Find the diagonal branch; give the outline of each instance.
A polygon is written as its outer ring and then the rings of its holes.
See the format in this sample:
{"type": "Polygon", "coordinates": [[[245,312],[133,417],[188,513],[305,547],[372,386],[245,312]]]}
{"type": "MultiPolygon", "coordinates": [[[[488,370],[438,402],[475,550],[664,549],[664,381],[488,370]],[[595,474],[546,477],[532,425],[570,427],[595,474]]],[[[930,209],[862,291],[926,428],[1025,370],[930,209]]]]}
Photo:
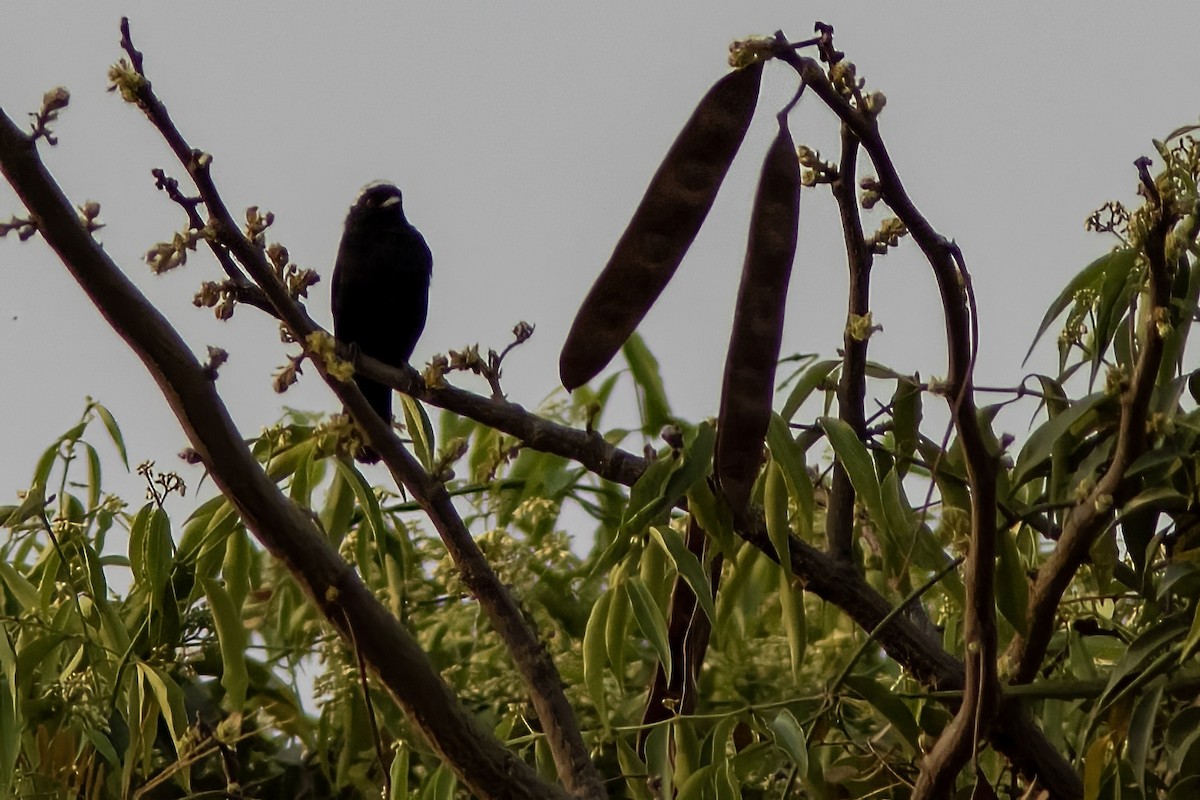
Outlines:
{"type": "MultiPolygon", "coordinates": [[[[353,382],[343,383],[329,374],[323,357],[307,352],[324,380],[348,409],[366,435],[367,442],[383,458],[397,484],[404,486],[431,520],[457,566],[462,579],[505,644],[524,681],[554,757],[561,780],[573,796],[591,798],[607,796],[582,739],[574,712],[567,700],[557,669],[526,615],[492,569],[452,503],[444,485],[428,474],[402,444],[392,428],[373,412],[353,382]]],[[[210,215],[210,225],[218,242],[228,249],[262,291],[294,340],[303,343],[319,329],[287,292],[258,244],[242,233],[212,180],[209,167],[212,159],[189,146],[139,68],[140,81],[128,82],[133,98],[173,150],[192,179],[210,215]]],[[[128,19],[122,19],[122,46],[140,68],[141,56],[130,41],[128,19]]]]}
{"type": "Polygon", "coordinates": [[[542,798],[565,796],[486,732],[458,702],[405,627],[382,607],[351,567],[340,558],[309,515],[285,497],[250,454],[209,377],[170,323],[150,304],[81,225],[74,209],[43,165],[31,140],[0,110],[0,168],[37,222],[38,229],[107,321],[146,365],[220,489],[234,504],[248,527],[271,554],[283,562],[319,609],[347,641],[358,640],[364,659],[436,749],[479,796],[542,798]]]}
{"type": "MultiPolygon", "coordinates": [[[[1146,449],[1149,439],[1146,428],[1151,397],[1163,357],[1164,343],[1159,327],[1167,319],[1170,303],[1170,280],[1165,252],[1166,238],[1180,218],[1174,210],[1155,202],[1155,218],[1143,244],[1147,265],[1146,308],[1139,338],[1142,345],[1131,379],[1121,395],[1118,429],[1110,463],[1090,493],[1067,514],[1060,537],[1050,555],[1039,568],[1030,591],[1026,633],[1015,636],[1007,651],[1007,657],[1015,666],[1012,683],[1028,683],[1035,677],[1054,631],[1059,602],[1074,576],[1087,558],[1091,546],[1113,519],[1113,511],[1123,503],[1129,488],[1123,485],[1127,469],[1146,449]]],[[[1143,163],[1138,159],[1144,181],[1153,186],[1143,163]]]]}

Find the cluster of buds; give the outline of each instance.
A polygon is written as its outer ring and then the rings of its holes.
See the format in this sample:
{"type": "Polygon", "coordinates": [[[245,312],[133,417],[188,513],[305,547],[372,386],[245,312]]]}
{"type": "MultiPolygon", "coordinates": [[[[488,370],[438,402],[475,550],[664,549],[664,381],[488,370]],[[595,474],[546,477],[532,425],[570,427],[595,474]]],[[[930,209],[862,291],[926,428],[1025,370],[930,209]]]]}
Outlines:
{"type": "Polygon", "coordinates": [[[258,248],[264,248],[266,244],[265,231],[274,223],[274,216],[272,212],[260,213],[259,207],[253,206],[246,209],[246,225],[245,234],[258,248]]]}
{"type": "Polygon", "coordinates": [[[100,203],[93,201],[88,201],[78,207],[80,220],[88,232],[92,233],[104,227],[104,224],[98,221],[100,210],[100,203]]]}
{"type": "Polygon", "coordinates": [[[186,495],[186,485],[182,478],[175,472],[155,472],[155,461],[147,460],[138,465],[136,470],[138,475],[142,476],[147,482],[147,498],[161,504],[170,493],[178,493],[181,498],[186,495]]]}
{"type": "Polygon", "coordinates": [[[1085,230],[1090,232],[1111,233],[1121,237],[1127,229],[1130,218],[1130,213],[1120,201],[1108,201],[1104,205],[1092,212],[1085,222],[1085,230]]]}
{"type": "Polygon", "coordinates": [[[146,253],[145,259],[153,274],[162,274],[186,263],[187,257],[187,251],[196,249],[196,243],[203,238],[205,234],[202,230],[189,229],[189,230],[175,233],[170,242],[160,242],[146,253]]]}
{"type": "Polygon", "coordinates": [[[803,186],[809,187],[823,183],[827,184],[835,181],[839,174],[837,166],[833,163],[822,159],[819,152],[805,145],[800,145],[797,149],[797,157],[802,168],[801,181],[803,186]]]}
{"type": "Polygon", "coordinates": [[[297,382],[299,374],[302,374],[301,365],[304,358],[304,353],[290,358],[287,364],[282,367],[274,374],[272,383],[274,391],[278,393],[286,392],[289,387],[297,382]]]}
{"type": "Polygon", "coordinates": [[[336,340],[323,331],[314,331],[305,338],[305,349],[312,357],[321,359],[326,372],[340,382],[348,382],[353,376],[353,365],[349,362],[338,358],[336,350],[336,340]]]}
{"type": "Polygon", "coordinates": [[[147,84],[146,78],[137,71],[124,57],[110,66],[107,76],[109,80],[108,92],[118,91],[125,102],[132,103],[138,103],[140,94],[147,84]]]}
{"type": "Polygon", "coordinates": [[[859,198],[862,208],[866,210],[872,209],[882,198],[882,190],[881,185],[875,177],[871,176],[865,176],[860,181],[860,186],[862,190],[859,198]]]}
{"type": "Polygon", "coordinates": [[[25,241],[32,237],[37,231],[36,225],[31,218],[19,218],[13,215],[8,222],[0,222],[0,238],[5,237],[11,232],[15,231],[20,241],[25,241]]]}
{"type": "Polygon", "coordinates": [[[769,60],[774,57],[775,40],[768,36],[753,36],[746,39],[733,41],[729,46],[728,64],[735,69],[741,69],[756,63],[769,60]]]}
{"type": "Polygon", "coordinates": [[[232,317],[236,303],[236,285],[234,281],[217,282],[207,281],[201,284],[201,290],[194,295],[193,304],[197,307],[214,308],[214,312],[217,319],[224,321],[232,317]]]}
{"type": "Polygon", "coordinates": [[[46,92],[43,97],[41,109],[37,112],[29,114],[33,119],[31,136],[33,140],[44,138],[49,145],[53,146],[57,144],[57,139],[49,128],[49,124],[58,120],[58,112],[67,107],[70,99],[70,94],[66,87],[59,86],[46,92]]]}
{"type": "Polygon", "coordinates": [[[908,234],[908,229],[901,220],[895,217],[889,217],[883,221],[880,227],[873,235],[868,243],[872,251],[876,254],[885,254],[889,248],[898,246],[900,239],[908,234]]]}
{"type": "Polygon", "coordinates": [[[284,286],[293,300],[297,300],[302,297],[307,298],[307,290],[321,280],[319,275],[314,269],[302,269],[290,261],[289,253],[286,247],[278,243],[273,243],[267,249],[267,255],[275,271],[277,277],[284,286]]]}

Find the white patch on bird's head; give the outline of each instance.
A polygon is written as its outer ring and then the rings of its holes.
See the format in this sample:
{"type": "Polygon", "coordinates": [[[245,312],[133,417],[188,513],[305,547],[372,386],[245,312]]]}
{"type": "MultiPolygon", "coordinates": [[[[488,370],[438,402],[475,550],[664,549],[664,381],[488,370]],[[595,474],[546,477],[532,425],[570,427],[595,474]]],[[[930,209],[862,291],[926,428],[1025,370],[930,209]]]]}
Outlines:
{"type": "Polygon", "coordinates": [[[356,207],[387,208],[402,204],[402,193],[394,184],[384,181],[375,181],[363,187],[356,201],[356,207]]]}

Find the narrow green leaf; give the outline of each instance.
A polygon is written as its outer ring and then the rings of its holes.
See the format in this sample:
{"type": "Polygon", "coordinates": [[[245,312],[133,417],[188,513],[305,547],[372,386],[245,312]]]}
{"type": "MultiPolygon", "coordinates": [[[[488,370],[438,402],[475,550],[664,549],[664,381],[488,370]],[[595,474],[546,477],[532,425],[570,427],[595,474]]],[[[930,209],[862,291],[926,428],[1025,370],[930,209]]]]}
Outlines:
{"type": "Polygon", "coordinates": [[[920,752],[919,741],[920,729],[911,711],[904,701],[875,681],[872,677],[865,675],[848,675],[844,683],[861,696],[877,710],[886,719],[893,724],[915,752],[920,752]]]}
{"type": "Polygon", "coordinates": [[[995,583],[996,603],[1001,613],[1017,632],[1024,634],[1026,629],[1029,586],[1025,568],[1016,545],[1015,533],[1010,529],[1005,528],[997,531],[998,554],[995,583]]]}
{"type": "Polygon", "coordinates": [[[1058,316],[1074,303],[1076,293],[1083,288],[1099,288],[1106,272],[1113,260],[1129,259],[1136,255],[1135,251],[1125,249],[1111,252],[1098,258],[1078,273],[1055,299],[1051,304],[1039,325],[1029,349],[1022,363],[1027,361],[1038,341],[1058,316]]]}
{"type": "Polygon", "coordinates": [[[923,418],[922,402],[923,396],[919,385],[909,378],[898,378],[892,398],[892,435],[896,453],[900,460],[897,466],[903,476],[907,471],[909,466],[906,459],[911,459],[916,449],[920,434],[920,425],[923,418]]]}
{"type": "Polygon", "coordinates": [[[1078,400],[1065,411],[1048,420],[1031,434],[1019,453],[1012,475],[1012,486],[1014,491],[1031,477],[1034,470],[1042,465],[1049,459],[1054,448],[1077,422],[1104,402],[1111,399],[1102,392],[1097,392],[1078,400]]]}
{"type": "Polygon", "coordinates": [[[127,452],[122,433],[115,419],[107,408],[98,402],[93,401],[90,407],[96,411],[111,439],[125,468],[129,472],[129,466],[127,452]]]}
{"type": "Polygon", "coordinates": [[[661,724],[654,727],[647,736],[645,742],[645,754],[648,771],[659,780],[659,796],[663,798],[674,798],[673,781],[674,774],[671,762],[669,742],[669,729],[667,725],[661,724]]]}
{"type": "Polygon", "coordinates": [[[651,592],[639,576],[630,576],[623,582],[632,605],[634,615],[640,629],[655,650],[666,673],[667,681],[671,679],[672,662],[666,620],[661,610],[655,602],[651,592]]]}
{"type": "Polygon", "coordinates": [[[609,608],[613,598],[613,589],[608,589],[601,594],[593,606],[586,625],[582,647],[584,684],[595,707],[605,730],[609,729],[609,722],[604,685],[604,669],[607,663],[607,651],[605,639],[605,633],[609,608]]]}
{"type": "Polygon", "coordinates": [[[1144,790],[1145,785],[1147,755],[1152,743],[1166,679],[1160,676],[1153,681],[1136,701],[1130,720],[1127,738],[1127,756],[1138,786],[1144,790]]]}
{"type": "Polygon", "coordinates": [[[790,572],[780,571],[780,596],[782,608],[782,621],[788,640],[790,664],[793,678],[798,678],[800,670],[803,664],[807,645],[807,623],[804,602],[804,593],[802,589],[794,585],[790,572]]]}
{"type": "Polygon", "coordinates": [[[800,537],[805,540],[812,535],[813,519],[815,507],[812,480],[808,473],[805,453],[806,449],[792,436],[787,424],[780,415],[773,414],[768,426],[767,442],[772,458],[778,462],[786,479],[789,493],[798,505],[797,519],[800,537]]]}
{"type": "Polygon", "coordinates": [[[643,430],[656,435],[662,427],[671,421],[671,413],[660,371],[658,362],[646,345],[640,334],[634,332],[622,347],[622,352],[629,365],[632,376],[639,392],[643,430]]]}
{"type": "MultiPolygon", "coordinates": [[[[768,536],[778,556],[781,569],[785,575],[791,575],[790,548],[789,542],[791,531],[788,521],[788,504],[789,498],[784,474],[777,461],[773,459],[767,464],[764,491],[764,514],[768,536]]],[[[791,583],[784,582],[790,588],[791,583]]]]}
{"type": "Polygon", "coordinates": [[[857,496],[867,508],[872,520],[881,525],[887,524],[882,502],[880,486],[873,459],[850,425],[842,420],[830,417],[820,417],[818,423],[824,430],[838,458],[850,479],[857,496]]]}
{"type": "Polygon", "coordinates": [[[388,800],[407,800],[411,797],[409,787],[410,757],[410,747],[402,740],[398,743],[397,750],[389,769],[389,780],[391,788],[391,793],[388,800]]]}
{"type": "Polygon", "coordinates": [[[402,394],[401,397],[406,429],[412,441],[413,449],[417,458],[427,471],[432,471],[436,454],[436,448],[433,427],[422,404],[408,395],[402,394]]]}
{"type": "Polygon", "coordinates": [[[795,414],[815,389],[823,383],[833,370],[841,364],[840,360],[817,361],[806,370],[793,387],[782,408],[780,415],[785,422],[790,421],[795,414]]]}
{"type": "Polygon", "coordinates": [[[696,556],[690,551],[678,533],[671,529],[663,526],[652,526],[650,535],[670,556],[678,572],[690,586],[697,598],[699,604],[713,624],[714,639],[717,629],[715,623],[717,618],[713,601],[712,588],[707,575],[696,556]]]}
{"type": "Polygon", "coordinates": [[[219,581],[204,579],[203,585],[216,629],[222,663],[221,684],[227,692],[228,709],[235,713],[241,713],[245,705],[249,681],[246,664],[247,635],[239,609],[230,594],[219,581]]]}
{"type": "Polygon", "coordinates": [[[182,743],[188,727],[188,721],[185,709],[182,689],[171,677],[158,668],[139,660],[136,667],[150,687],[170,731],[177,754],[183,757],[182,743]]]}
{"type": "Polygon", "coordinates": [[[382,545],[386,537],[386,527],[377,496],[358,470],[344,459],[336,459],[335,464],[336,471],[342,474],[352,490],[362,510],[374,541],[382,545]]]}
{"type": "Polygon", "coordinates": [[[10,593],[24,610],[36,612],[40,611],[41,606],[38,592],[35,586],[22,575],[10,564],[6,561],[0,560],[0,578],[10,593]]]}
{"type": "Polygon", "coordinates": [[[790,711],[785,708],[778,713],[770,723],[770,727],[774,736],[774,742],[788,757],[795,766],[797,774],[801,776],[807,775],[809,761],[805,734],[802,728],[790,711]]]}

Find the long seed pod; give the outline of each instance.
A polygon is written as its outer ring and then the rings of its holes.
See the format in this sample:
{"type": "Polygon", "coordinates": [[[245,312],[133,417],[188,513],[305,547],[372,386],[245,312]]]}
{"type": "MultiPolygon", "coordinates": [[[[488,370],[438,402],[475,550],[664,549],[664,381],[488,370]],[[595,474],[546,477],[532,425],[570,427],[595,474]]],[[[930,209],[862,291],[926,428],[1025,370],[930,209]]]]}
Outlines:
{"type": "Polygon", "coordinates": [[[699,230],[749,126],[756,105],[762,70],[761,61],[722,77],[702,99],[663,160],[607,264],[589,292],[577,314],[560,355],[560,378],[569,391],[591,380],[611,361],[669,282],[699,230]]]}
{"type": "Polygon", "coordinates": [[[763,459],[763,445],[771,413],[775,376],[783,329],[787,289],[797,244],[799,202],[801,182],[798,159],[784,116],[780,116],[780,129],[764,161],[753,208],[748,243],[725,370],[719,416],[715,464],[717,479],[724,494],[736,514],[744,509],[763,459]]]}

